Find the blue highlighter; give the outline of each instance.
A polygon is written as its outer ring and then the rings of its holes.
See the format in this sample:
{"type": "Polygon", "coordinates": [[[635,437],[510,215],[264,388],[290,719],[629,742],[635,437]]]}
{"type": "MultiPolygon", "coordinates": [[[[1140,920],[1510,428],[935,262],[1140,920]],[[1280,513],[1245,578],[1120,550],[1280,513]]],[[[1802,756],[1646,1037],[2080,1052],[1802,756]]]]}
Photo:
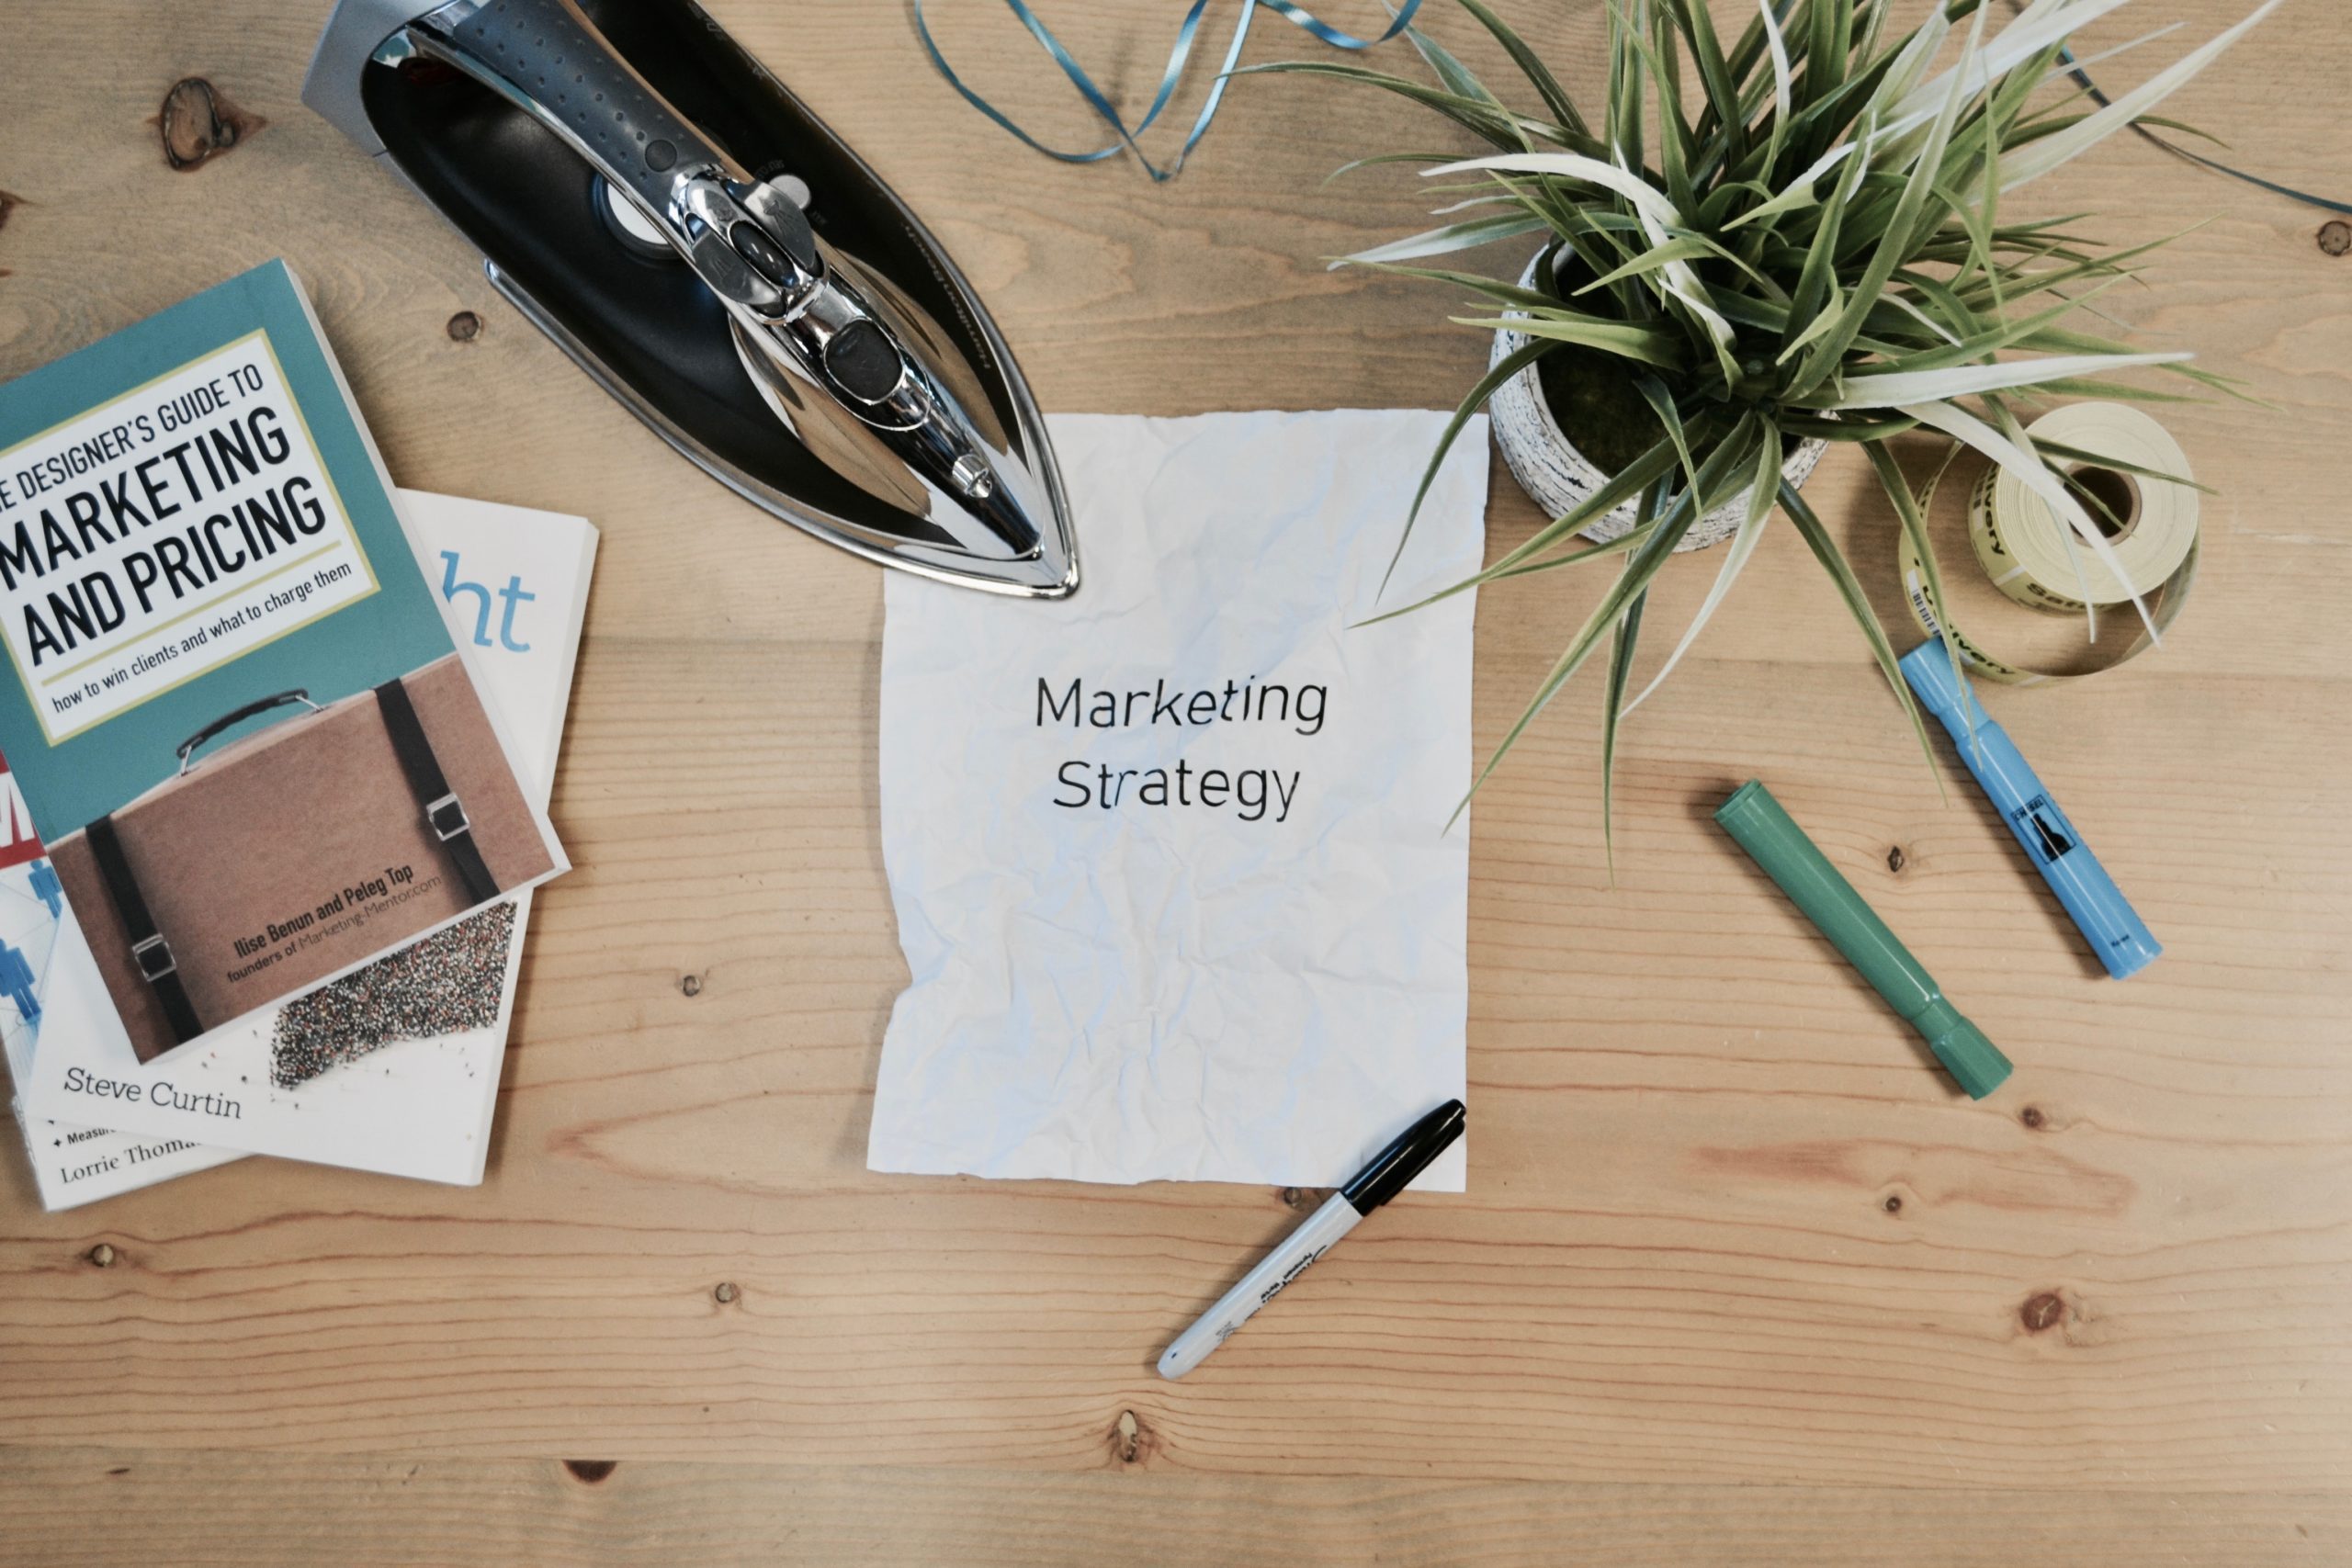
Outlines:
{"type": "Polygon", "coordinates": [[[1951,734],[1961,757],[2112,977],[2128,978],[2154,959],[2163,951],[2002,728],[1984,715],[1939,638],[1932,638],[1901,658],[1899,666],[1917,696],[1951,734]]]}

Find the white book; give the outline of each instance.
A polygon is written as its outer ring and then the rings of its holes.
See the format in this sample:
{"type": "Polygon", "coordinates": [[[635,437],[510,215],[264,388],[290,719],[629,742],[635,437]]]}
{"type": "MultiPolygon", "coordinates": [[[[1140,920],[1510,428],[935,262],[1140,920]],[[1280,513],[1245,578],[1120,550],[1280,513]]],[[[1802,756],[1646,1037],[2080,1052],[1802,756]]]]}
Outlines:
{"type": "MultiPolygon", "coordinates": [[[[70,923],[60,887],[33,831],[12,775],[0,774],[7,817],[6,846],[0,852],[0,1039],[13,1082],[28,1082],[37,1034],[55,997],[48,980],[62,923],[70,923]]],[[[179,1138],[153,1138],[25,1117],[17,1105],[32,1171],[45,1209],[67,1208],[242,1157],[239,1150],[199,1145],[179,1138]]]]}
{"type": "MultiPolygon", "coordinates": [[[[31,886],[29,865],[0,868],[0,937],[38,964],[35,1027],[7,998],[11,964],[0,952],[0,1012],[30,1154],[45,1207],[64,1208],[255,1152],[463,1185],[480,1182],[483,1170],[531,893],[526,889],[369,966],[142,1065],[107,1000],[90,952],[68,909],[58,920],[31,886]],[[6,922],[19,916],[51,930],[18,940],[6,922]]],[[[562,731],[596,543],[594,527],[575,517],[403,490],[400,500],[420,536],[452,636],[473,657],[491,703],[513,737],[518,773],[535,807],[545,810],[562,731]]]]}

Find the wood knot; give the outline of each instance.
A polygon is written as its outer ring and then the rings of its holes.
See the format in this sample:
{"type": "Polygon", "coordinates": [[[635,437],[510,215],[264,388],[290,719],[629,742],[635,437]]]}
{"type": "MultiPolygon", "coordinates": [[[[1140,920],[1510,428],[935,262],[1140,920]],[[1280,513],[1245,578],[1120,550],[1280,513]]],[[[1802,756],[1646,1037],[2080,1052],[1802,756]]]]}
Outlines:
{"type": "Polygon", "coordinates": [[[1115,1461],[1124,1466],[1142,1463],[1158,1446],[1155,1431],[1131,1409],[1122,1409],[1109,1433],[1109,1446],[1115,1461]]]}
{"type": "Polygon", "coordinates": [[[465,343],[474,340],[481,331],[481,321],[477,313],[465,309],[451,315],[446,324],[447,334],[453,342],[465,343]]]}
{"type": "Polygon", "coordinates": [[[1899,1214],[1904,1207],[1904,1201],[1900,1194],[1889,1194],[1883,1201],[1882,1206],[1884,1212],[1890,1214],[1899,1214]]]}
{"type": "Polygon", "coordinates": [[[712,1293],[715,1301],[722,1305],[734,1303],[740,1297],[741,1293],[739,1287],[732,1281],[725,1281],[717,1285],[712,1293]]]}
{"type": "Polygon", "coordinates": [[[2046,1118],[2044,1112],[2035,1106],[2028,1105],[2021,1110],[2019,1115],[2022,1124],[2029,1129],[2038,1130],[2045,1125],[2046,1118]]]}
{"type": "Polygon", "coordinates": [[[2019,1321],[2029,1333],[2039,1334],[2060,1323],[2066,1315],[2066,1303],[2057,1292],[2044,1292],[2029,1298],[2019,1309],[2019,1321]]]}
{"type": "Polygon", "coordinates": [[[22,203],[22,198],[4,190],[0,190],[0,228],[4,228],[14,209],[22,203]]]}
{"type": "Polygon", "coordinates": [[[108,1244],[102,1242],[92,1247],[85,1256],[88,1263],[96,1268],[105,1269],[113,1266],[117,1259],[116,1250],[108,1244]]]}
{"type": "Polygon", "coordinates": [[[566,1460],[561,1461],[564,1469],[583,1483],[592,1485],[599,1483],[608,1478],[617,1467],[617,1461],[602,1460],[566,1460]]]}
{"type": "Polygon", "coordinates": [[[1891,873],[1900,874],[1906,863],[1906,858],[1901,847],[1898,845],[1890,847],[1886,856],[1886,863],[1891,873]]]}
{"type": "Polygon", "coordinates": [[[1310,1212],[1320,1207],[1329,1199],[1329,1192],[1324,1190],[1288,1186],[1278,1190],[1278,1198],[1286,1206],[1296,1211],[1310,1212]]]}
{"type": "Polygon", "coordinates": [[[690,973],[684,976],[680,982],[680,989],[684,996],[690,998],[699,996],[703,990],[704,980],[702,976],[690,973]]]}
{"type": "Polygon", "coordinates": [[[175,83],[166,93],[153,122],[158,126],[164,153],[169,167],[181,173],[196,169],[218,155],[234,148],[266,125],[264,118],[241,108],[203,77],[186,77],[175,83]]]}
{"type": "Polygon", "coordinates": [[[2341,256],[2352,251],[2352,225],[2340,219],[2324,222],[2317,231],[2316,242],[2323,253],[2331,256],[2341,256]]]}

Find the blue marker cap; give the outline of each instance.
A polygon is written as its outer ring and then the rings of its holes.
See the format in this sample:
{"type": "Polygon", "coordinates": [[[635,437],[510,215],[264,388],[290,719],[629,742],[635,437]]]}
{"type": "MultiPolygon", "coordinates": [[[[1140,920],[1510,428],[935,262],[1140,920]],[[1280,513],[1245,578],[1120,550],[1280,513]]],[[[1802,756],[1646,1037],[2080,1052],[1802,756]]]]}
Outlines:
{"type": "Polygon", "coordinates": [[[1898,664],[1917,696],[1950,733],[1962,758],[2111,976],[2123,979],[2142,969],[2163,951],[2001,727],[1987,717],[1939,639],[1931,639],[1902,657],[1898,664]]]}

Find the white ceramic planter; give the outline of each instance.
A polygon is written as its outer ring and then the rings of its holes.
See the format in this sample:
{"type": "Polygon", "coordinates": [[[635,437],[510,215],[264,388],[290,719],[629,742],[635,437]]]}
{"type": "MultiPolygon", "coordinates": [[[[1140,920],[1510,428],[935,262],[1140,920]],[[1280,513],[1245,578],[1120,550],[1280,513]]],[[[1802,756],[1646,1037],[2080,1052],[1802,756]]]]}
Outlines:
{"type": "MultiPolygon", "coordinates": [[[[1581,504],[1611,478],[1585,458],[1563,433],[1544,396],[1537,367],[1531,364],[1496,390],[1488,401],[1489,423],[1495,441],[1516,481],[1551,515],[1556,517],[1581,504]]],[[[1746,513],[1746,494],[1702,515],[1676,547],[1680,552],[1707,547],[1733,536],[1746,513]]],[[[1800,443],[1788,454],[1781,475],[1792,486],[1802,487],[1826,450],[1826,443],[1815,438],[1800,443]]],[[[1628,500],[1581,531],[1586,537],[1603,542],[1621,536],[1635,524],[1636,503],[1628,500]]],[[[1496,332],[1489,367],[1530,343],[1528,335],[1506,329],[1496,332]]],[[[1521,287],[1533,287],[1536,270],[1547,253],[1538,253],[1521,276],[1521,287]]]]}

